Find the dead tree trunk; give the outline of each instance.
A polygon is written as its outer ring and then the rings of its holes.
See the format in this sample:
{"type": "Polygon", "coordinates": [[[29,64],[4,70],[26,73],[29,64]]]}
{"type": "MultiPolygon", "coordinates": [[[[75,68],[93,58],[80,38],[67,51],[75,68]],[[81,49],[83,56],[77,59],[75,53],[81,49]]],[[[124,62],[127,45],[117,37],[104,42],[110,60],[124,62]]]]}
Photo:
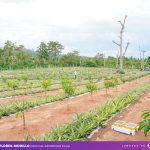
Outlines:
{"type": "Polygon", "coordinates": [[[120,65],[119,68],[119,72],[120,74],[123,70],[123,57],[124,57],[130,43],[128,41],[124,51],[123,50],[123,34],[125,27],[126,20],[127,16],[126,15],[123,22],[121,21],[117,21],[120,23],[121,27],[120,34],[119,39],[120,37],[120,42],[118,43],[114,41],[111,42],[115,43],[118,47],[119,45],[119,51],[120,49],[119,54],[119,61],[120,65]]]}
{"type": "Polygon", "coordinates": [[[143,50],[142,53],[142,58],[141,62],[142,66],[141,64],[141,68],[144,72],[145,67],[144,69],[144,55],[146,51],[143,50]]]}

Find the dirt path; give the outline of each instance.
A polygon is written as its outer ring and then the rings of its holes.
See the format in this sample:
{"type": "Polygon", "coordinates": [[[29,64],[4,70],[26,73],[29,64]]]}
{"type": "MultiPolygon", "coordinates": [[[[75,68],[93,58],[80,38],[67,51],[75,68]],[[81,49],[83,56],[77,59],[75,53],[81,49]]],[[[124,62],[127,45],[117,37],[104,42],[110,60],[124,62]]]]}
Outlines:
{"type": "MultiPolygon", "coordinates": [[[[43,97],[45,96],[45,95],[44,91],[43,93],[39,93],[28,95],[22,95],[14,97],[4,98],[0,99],[0,104],[4,104],[12,102],[21,101],[26,101],[27,99],[27,101],[38,98],[43,97]]],[[[50,96],[51,94],[52,96],[55,95],[63,93],[63,90],[61,89],[57,90],[49,91],[48,90],[46,96],[50,96]]]]}
{"type": "Polygon", "coordinates": [[[144,136],[142,131],[138,132],[135,136],[123,134],[112,130],[111,127],[111,126],[115,121],[119,120],[123,120],[129,122],[137,123],[142,120],[141,115],[142,114],[144,110],[149,110],[150,108],[150,90],[148,90],[148,91],[144,93],[144,95],[140,97],[140,99],[132,104],[125,110],[121,113],[119,114],[108,123],[107,127],[102,129],[97,133],[89,140],[94,141],[128,141],[150,141],[150,133],[148,136],[144,136]]]}
{"type": "MultiPolygon", "coordinates": [[[[27,101],[38,100],[35,98],[40,98],[45,97],[45,92],[41,92],[43,93],[38,93],[27,95],[22,95],[14,97],[5,98],[1,98],[0,100],[0,104],[3,104],[15,102],[18,101],[16,102],[23,101],[27,101]]],[[[64,93],[62,89],[58,89],[58,90],[47,91],[46,96],[52,96],[64,93]]],[[[82,89],[86,86],[83,85],[79,85],[81,86],[77,86],[77,89],[82,89]]]]}
{"type": "Polygon", "coordinates": [[[22,122],[22,118],[16,118],[15,116],[11,116],[0,119],[0,140],[7,140],[5,141],[12,140],[22,140],[25,134],[36,135],[34,136],[39,135],[43,133],[45,133],[57,125],[61,125],[70,121],[72,121],[75,116],[76,113],[86,112],[89,111],[97,106],[105,103],[108,101],[112,100],[112,97],[118,94],[120,94],[140,85],[141,84],[149,81],[150,80],[150,76],[149,76],[138,79],[138,83],[137,81],[127,82],[126,83],[119,86],[118,87],[116,91],[116,88],[110,88],[109,91],[109,97],[106,97],[105,90],[101,90],[93,94],[93,100],[91,100],[91,95],[87,94],[73,98],[69,101],[70,110],[67,113],[67,99],[62,101],[57,102],[52,104],[44,105],[40,107],[33,109],[28,110],[25,114],[26,118],[26,122],[27,126],[26,125],[26,130],[23,130],[22,122]]]}

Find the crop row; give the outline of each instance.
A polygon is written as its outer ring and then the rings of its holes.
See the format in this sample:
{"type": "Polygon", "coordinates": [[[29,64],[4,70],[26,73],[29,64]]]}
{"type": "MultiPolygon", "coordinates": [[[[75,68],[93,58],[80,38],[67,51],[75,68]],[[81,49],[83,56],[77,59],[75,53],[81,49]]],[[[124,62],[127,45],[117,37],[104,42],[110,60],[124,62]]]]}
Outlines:
{"type": "MultiPolygon", "coordinates": [[[[62,100],[69,97],[68,95],[64,94],[60,94],[52,96],[51,96],[40,98],[32,99],[31,101],[27,100],[29,101],[21,101],[5,104],[1,104],[0,107],[0,117],[7,116],[11,114],[18,113],[16,112],[27,110],[27,109],[42,105],[42,104],[51,103],[57,101],[62,100]]],[[[88,90],[86,89],[81,89],[83,90],[79,89],[81,90],[76,90],[76,92],[71,96],[74,96],[82,94],[88,92],[88,90]]],[[[99,85],[99,88],[98,86],[97,90],[101,89],[105,87],[104,85],[99,85]]],[[[133,77],[135,78],[131,78],[130,81],[135,79],[139,77],[133,77]]],[[[117,85],[116,83],[115,87],[117,85]]],[[[117,83],[120,84],[122,83],[117,83]]]]}
{"type": "MultiPolygon", "coordinates": [[[[29,88],[25,89],[17,89],[14,91],[13,89],[9,91],[0,92],[0,97],[3,98],[13,96],[23,95],[32,94],[44,92],[44,88],[43,90],[42,86],[40,86],[36,88],[35,88],[31,86],[29,88]]],[[[124,78],[126,80],[133,80],[130,78],[137,78],[141,76],[143,76],[149,74],[149,72],[143,72],[145,73],[136,74],[132,75],[131,73],[130,77],[128,74],[128,76],[126,75],[122,75],[121,79],[122,78],[123,79],[124,78]]],[[[48,87],[47,91],[58,90],[56,89],[61,89],[61,85],[57,84],[59,85],[52,85],[49,87],[48,87]]],[[[87,81],[88,80],[82,80],[84,81],[78,80],[76,81],[74,81],[74,83],[76,86],[85,85],[87,81]]],[[[110,76],[106,76],[105,78],[109,79],[113,77],[112,75],[110,76]]],[[[98,77],[96,80],[95,78],[95,83],[96,81],[98,82],[100,81],[98,77]]],[[[104,79],[104,76],[98,76],[101,77],[101,81],[103,77],[104,79]]]]}
{"type": "Polygon", "coordinates": [[[27,135],[25,138],[25,140],[29,140],[48,141],[69,141],[86,140],[88,135],[96,128],[104,125],[102,124],[114,114],[119,111],[132,102],[138,99],[142,93],[146,90],[150,88],[150,83],[145,83],[147,84],[144,84],[123,94],[115,97],[111,102],[108,102],[103,105],[101,105],[97,107],[91,111],[90,112],[77,115],[75,120],[73,122],[66,124],[62,126],[58,126],[54,129],[49,132],[49,133],[41,135],[42,136],[36,137],[31,137],[27,135]]]}

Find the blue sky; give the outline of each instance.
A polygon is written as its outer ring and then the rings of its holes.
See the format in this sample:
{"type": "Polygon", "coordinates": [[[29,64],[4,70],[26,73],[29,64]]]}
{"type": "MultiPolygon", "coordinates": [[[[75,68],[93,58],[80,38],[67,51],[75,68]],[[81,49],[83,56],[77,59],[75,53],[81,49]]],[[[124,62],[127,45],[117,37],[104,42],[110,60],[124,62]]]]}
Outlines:
{"type": "MultiPolygon", "coordinates": [[[[118,21],[123,19],[124,15],[128,15],[124,36],[124,47],[129,39],[130,45],[126,55],[129,56],[139,57],[138,48],[140,44],[142,50],[149,50],[150,44],[149,40],[150,30],[150,0],[82,0],[0,0],[0,45],[3,46],[3,44],[6,40],[10,40],[24,45],[26,48],[36,49],[40,42],[47,42],[50,40],[56,40],[63,44],[65,47],[64,53],[74,50],[78,50],[81,55],[92,56],[96,55],[97,52],[103,52],[107,55],[115,56],[117,53],[118,47],[112,43],[112,40],[118,41],[119,40],[118,36],[120,28],[118,21]]],[[[150,52],[146,51],[146,56],[150,56],[150,52]]]]}

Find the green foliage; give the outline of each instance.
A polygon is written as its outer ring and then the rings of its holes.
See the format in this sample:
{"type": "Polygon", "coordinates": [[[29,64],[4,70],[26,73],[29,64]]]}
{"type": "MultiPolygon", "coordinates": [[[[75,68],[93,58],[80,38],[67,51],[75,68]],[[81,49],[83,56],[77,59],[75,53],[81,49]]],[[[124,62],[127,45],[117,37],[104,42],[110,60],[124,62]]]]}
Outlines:
{"type": "Polygon", "coordinates": [[[22,76],[22,78],[26,83],[29,79],[29,76],[26,74],[22,76]]]}
{"type": "Polygon", "coordinates": [[[51,85],[51,80],[49,79],[47,80],[43,80],[42,85],[42,86],[45,90],[45,94],[46,96],[46,92],[47,88],[51,85]]]}
{"type": "Polygon", "coordinates": [[[41,78],[42,77],[38,74],[36,74],[35,78],[36,80],[40,80],[41,78]]]}
{"type": "Polygon", "coordinates": [[[142,115],[143,119],[140,123],[139,121],[139,126],[138,130],[141,131],[143,128],[144,132],[145,137],[146,136],[150,130],[150,110],[146,110],[142,115]]]}
{"type": "Polygon", "coordinates": [[[61,81],[62,84],[62,88],[67,96],[71,96],[74,95],[75,91],[75,88],[70,78],[62,78],[61,81]]]}
{"type": "Polygon", "coordinates": [[[119,80],[118,82],[118,78],[113,78],[112,80],[116,86],[117,84],[118,86],[119,80]]]}
{"type": "Polygon", "coordinates": [[[13,89],[14,90],[16,90],[19,86],[19,81],[17,80],[7,80],[6,82],[7,86],[13,89]]]}
{"type": "Polygon", "coordinates": [[[119,73],[121,74],[125,74],[125,71],[123,70],[119,73]]]}
{"type": "Polygon", "coordinates": [[[126,78],[121,77],[120,79],[124,84],[126,82],[126,78]]]}
{"type": "Polygon", "coordinates": [[[113,80],[105,80],[104,82],[105,88],[113,87],[117,85],[116,84],[113,80]]]}
{"type": "Polygon", "coordinates": [[[95,84],[92,80],[88,80],[90,81],[86,84],[86,87],[91,94],[91,96],[96,89],[97,91],[97,87],[96,82],[95,84]]]}
{"type": "Polygon", "coordinates": [[[2,76],[1,76],[3,83],[6,83],[7,79],[6,77],[2,76]]]}
{"type": "Polygon", "coordinates": [[[26,123],[25,119],[26,121],[25,116],[25,108],[24,101],[21,106],[21,108],[19,104],[18,106],[19,103],[14,103],[16,110],[18,110],[18,113],[17,111],[16,116],[17,118],[20,117],[23,119],[23,127],[25,130],[26,124],[26,123]]]}
{"type": "Polygon", "coordinates": [[[48,133],[36,138],[35,137],[31,138],[25,138],[29,140],[54,141],[72,141],[85,140],[87,137],[96,127],[101,126],[102,126],[105,121],[115,113],[119,111],[130,103],[138,99],[142,93],[146,90],[150,88],[150,84],[146,84],[131,90],[121,95],[117,96],[113,99],[114,100],[106,103],[106,104],[98,106],[98,107],[91,111],[87,113],[85,113],[78,115],[77,116],[73,122],[66,124],[62,126],[58,126],[54,129],[52,130],[48,133]]]}

